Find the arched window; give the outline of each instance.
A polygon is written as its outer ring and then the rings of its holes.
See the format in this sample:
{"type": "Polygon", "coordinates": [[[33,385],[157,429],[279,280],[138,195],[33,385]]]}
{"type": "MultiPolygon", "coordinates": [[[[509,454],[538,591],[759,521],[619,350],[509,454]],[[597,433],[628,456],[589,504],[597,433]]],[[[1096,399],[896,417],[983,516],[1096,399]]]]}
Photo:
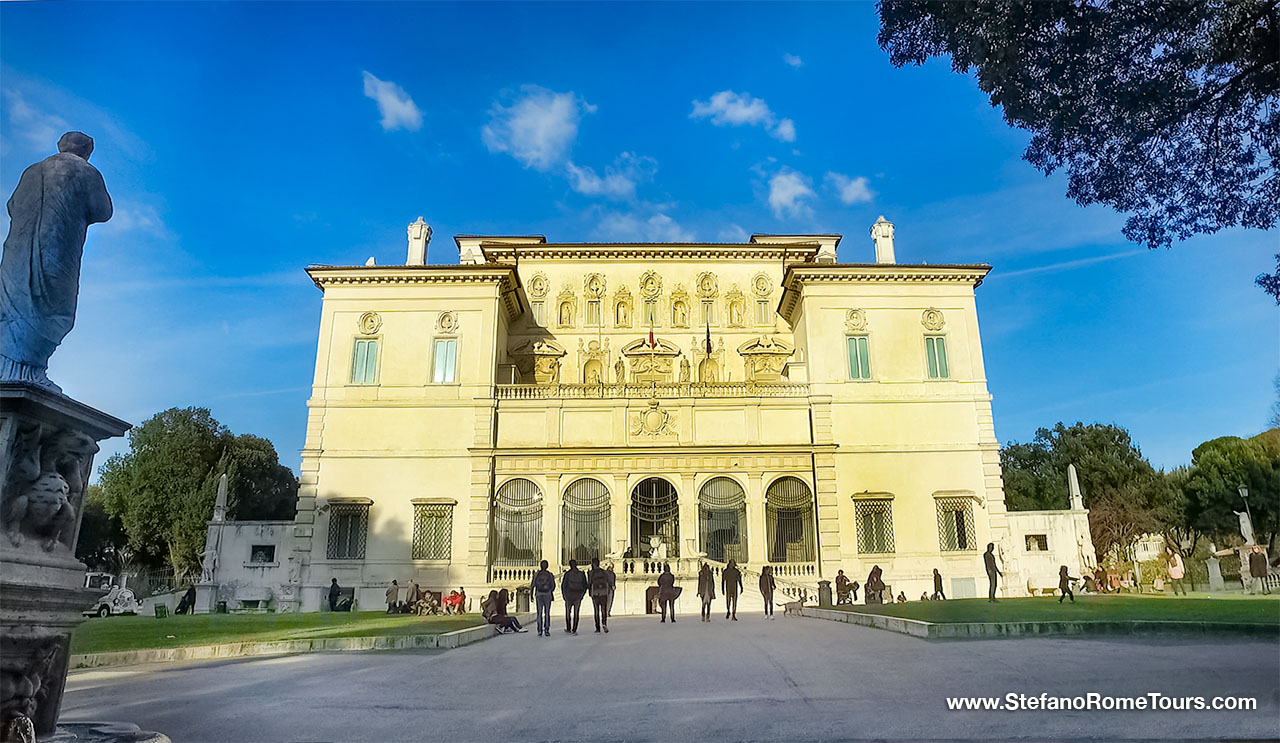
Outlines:
{"type": "Polygon", "coordinates": [[[813,495],[808,486],[798,478],[787,476],[774,481],[766,491],[766,519],[768,543],[768,558],[770,562],[812,562],[816,560],[816,533],[813,495]]]}
{"type": "Polygon", "coordinates": [[[702,485],[699,492],[699,528],[700,548],[711,560],[726,562],[731,559],[741,564],[747,560],[747,540],[745,494],[741,486],[733,479],[726,477],[715,477],[702,485]]]}
{"type": "Polygon", "coordinates": [[[580,564],[588,563],[592,557],[604,557],[609,551],[610,498],[607,488],[599,480],[584,478],[572,482],[564,492],[562,511],[562,550],[561,563],[566,566],[571,558],[580,564]]]}
{"type": "Polygon", "coordinates": [[[494,566],[536,566],[541,558],[542,493],[535,483],[527,479],[517,478],[504,483],[497,491],[493,508],[491,547],[494,566]]]}
{"type": "Polygon", "coordinates": [[[678,530],[678,497],[674,486],[663,478],[651,477],[640,482],[632,491],[631,518],[631,546],[627,556],[659,559],[675,559],[679,557],[678,530]]]}

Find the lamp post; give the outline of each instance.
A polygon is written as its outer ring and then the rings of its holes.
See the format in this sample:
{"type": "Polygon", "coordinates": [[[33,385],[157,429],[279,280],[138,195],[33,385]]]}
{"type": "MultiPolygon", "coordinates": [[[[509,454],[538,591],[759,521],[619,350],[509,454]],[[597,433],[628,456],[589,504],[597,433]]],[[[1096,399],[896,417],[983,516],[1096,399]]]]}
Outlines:
{"type": "Polygon", "coordinates": [[[1253,522],[1251,512],[1248,502],[1249,492],[1247,486],[1242,484],[1238,486],[1238,491],[1246,507],[1246,514],[1248,515],[1251,525],[1253,522]]]}

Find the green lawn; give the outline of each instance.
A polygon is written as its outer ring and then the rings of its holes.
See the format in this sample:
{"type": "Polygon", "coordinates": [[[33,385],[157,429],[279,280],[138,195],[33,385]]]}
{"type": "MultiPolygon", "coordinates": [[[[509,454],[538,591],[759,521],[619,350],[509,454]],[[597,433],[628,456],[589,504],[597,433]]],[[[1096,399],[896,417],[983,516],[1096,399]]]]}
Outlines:
{"type": "Polygon", "coordinates": [[[1074,604],[1066,602],[1060,605],[1054,597],[1005,599],[993,604],[984,599],[970,599],[939,601],[919,601],[881,606],[841,605],[834,608],[867,613],[874,613],[941,623],[1016,622],[1052,620],[1093,621],[1207,621],[1232,623],[1280,625],[1280,596],[1247,599],[1225,598],[1179,598],[1101,595],[1083,597],[1077,596],[1074,604]]]}
{"type": "Polygon", "coordinates": [[[484,624],[479,614],[442,617],[421,617],[406,615],[389,615],[379,612],[338,613],[318,612],[314,613],[212,614],[159,618],[143,616],[123,616],[87,619],[72,634],[70,653],[77,654],[160,648],[183,647],[238,642],[419,634],[438,634],[484,624]]]}

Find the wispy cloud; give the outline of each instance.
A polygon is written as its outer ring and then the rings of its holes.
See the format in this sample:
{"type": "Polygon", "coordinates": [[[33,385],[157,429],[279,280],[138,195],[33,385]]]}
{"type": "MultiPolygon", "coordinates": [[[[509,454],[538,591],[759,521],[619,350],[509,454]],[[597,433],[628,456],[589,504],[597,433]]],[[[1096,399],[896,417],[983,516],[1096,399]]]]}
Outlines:
{"type": "Polygon", "coordinates": [[[23,145],[35,150],[46,150],[52,155],[56,150],[56,143],[61,134],[70,129],[67,121],[60,116],[41,109],[30,103],[20,90],[10,87],[6,87],[0,90],[0,95],[3,99],[3,108],[7,115],[9,133],[21,141],[23,145]]]}
{"type": "Polygon", "coordinates": [[[798,68],[803,65],[803,61],[800,56],[789,53],[783,55],[784,63],[794,68],[798,68]]]}
{"type": "Polygon", "coordinates": [[[627,212],[608,211],[602,213],[593,232],[597,239],[621,241],[652,242],[689,242],[695,239],[694,232],[683,227],[667,214],[665,206],[659,205],[640,204],[635,210],[627,212]]]}
{"type": "Polygon", "coordinates": [[[717,234],[717,239],[726,242],[745,242],[749,239],[749,235],[746,229],[735,223],[732,223],[721,229],[717,234]]]}
{"type": "Polygon", "coordinates": [[[693,109],[689,117],[694,119],[709,118],[714,126],[760,126],[770,133],[772,137],[781,141],[792,142],[796,137],[794,122],[788,118],[779,118],[769,107],[763,99],[752,97],[748,92],[738,93],[731,90],[724,90],[713,94],[707,102],[693,100],[693,109]]]}
{"type": "Polygon", "coordinates": [[[1046,273],[1050,273],[1068,270],[1088,265],[1115,260],[1142,254],[1146,254],[1150,251],[1143,249],[1139,249],[1112,254],[1049,264],[1035,267],[1004,272],[994,270],[991,276],[992,279],[1004,279],[1046,273]]]}
{"type": "Polygon", "coordinates": [[[834,189],[840,201],[846,205],[871,202],[876,194],[869,188],[869,183],[866,177],[851,177],[835,172],[828,172],[825,177],[825,181],[829,187],[834,189]]]}
{"type": "Polygon", "coordinates": [[[393,82],[381,80],[368,71],[363,71],[364,95],[376,102],[381,118],[381,125],[386,132],[401,129],[416,131],[422,127],[422,112],[403,88],[393,82]]]}
{"type": "Polygon", "coordinates": [[[777,218],[787,216],[795,218],[812,215],[812,211],[807,202],[815,196],[810,179],[801,173],[785,167],[768,180],[768,203],[777,218]]]}
{"type": "Polygon", "coordinates": [[[657,162],[652,158],[625,151],[617,158],[612,166],[607,166],[603,176],[597,174],[594,169],[587,166],[577,166],[571,160],[565,164],[571,187],[577,192],[589,196],[603,196],[610,199],[623,200],[634,198],[637,184],[652,179],[657,170],[657,162]]]}
{"type": "Polygon", "coordinates": [[[545,172],[568,162],[568,154],[577,136],[579,123],[583,114],[595,112],[596,108],[571,92],[560,93],[535,85],[521,86],[520,93],[508,106],[495,101],[489,112],[490,121],[482,128],[482,140],[491,153],[507,153],[526,167],[545,172]]]}

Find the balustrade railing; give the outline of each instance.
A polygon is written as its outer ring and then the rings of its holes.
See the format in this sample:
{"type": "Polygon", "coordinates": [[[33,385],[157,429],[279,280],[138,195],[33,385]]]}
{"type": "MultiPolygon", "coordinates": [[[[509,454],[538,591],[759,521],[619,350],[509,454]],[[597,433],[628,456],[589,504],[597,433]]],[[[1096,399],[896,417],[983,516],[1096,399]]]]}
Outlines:
{"type": "Polygon", "coordinates": [[[786,562],[782,563],[769,563],[773,570],[775,578],[798,578],[805,579],[817,577],[817,570],[816,565],[812,562],[786,562]]]}
{"type": "Polygon", "coordinates": [[[493,566],[491,583],[510,583],[529,584],[532,580],[533,576],[539,568],[531,566],[493,566]]]}
{"type": "Polygon", "coordinates": [[[809,395],[810,388],[807,383],[726,382],[722,383],[633,383],[567,384],[499,384],[494,386],[494,397],[498,399],[519,400],[552,399],[599,399],[622,398],[638,399],[661,398],[779,397],[803,397],[809,395]]]}

